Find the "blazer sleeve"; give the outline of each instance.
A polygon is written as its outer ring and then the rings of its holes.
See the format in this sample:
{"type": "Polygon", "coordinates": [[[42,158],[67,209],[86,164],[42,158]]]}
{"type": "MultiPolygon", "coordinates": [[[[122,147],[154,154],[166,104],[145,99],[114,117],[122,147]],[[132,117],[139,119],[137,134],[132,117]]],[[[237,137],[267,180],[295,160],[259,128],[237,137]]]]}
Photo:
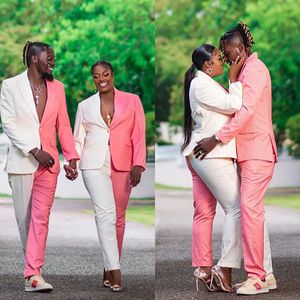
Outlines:
{"type": "Polygon", "coordinates": [[[212,111],[218,112],[224,114],[228,114],[230,115],[236,112],[242,107],[243,95],[243,90],[241,82],[235,82],[230,84],[229,89],[229,94],[221,87],[216,86],[215,82],[209,82],[209,81],[204,84],[195,87],[195,95],[196,99],[200,106],[212,111]]]}
{"type": "Polygon", "coordinates": [[[265,88],[267,84],[267,78],[265,72],[260,65],[256,64],[251,66],[251,68],[245,68],[244,71],[243,87],[244,91],[243,98],[243,103],[242,107],[224,127],[216,133],[216,134],[224,144],[230,143],[230,140],[236,136],[247,122],[254,114],[256,110],[258,104],[262,97],[265,88]]]}
{"type": "Polygon", "coordinates": [[[40,141],[35,141],[32,136],[31,132],[25,131],[22,127],[17,120],[14,104],[14,99],[12,94],[5,80],[4,80],[2,84],[0,106],[0,110],[3,129],[5,133],[13,144],[22,151],[25,156],[32,155],[28,152],[35,148],[40,148],[40,141]]]}
{"type": "Polygon", "coordinates": [[[131,139],[133,147],[133,166],[137,165],[142,166],[144,170],[146,166],[146,146],[145,125],[145,116],[142,104],[140,98],[137,96],[135,100],[134,118],[134,122],[133,129],[131,135],[131,139]]]}
{"type": "Polygon", "coordinates": [[[63,85],[62,87],[60,97],[60,108],[58,114],[56,125],[57,130],[58,132],[58,136],[60,141],[63,154],[66,160],[69,161],[72,159],[79,159],[79,157],[75,149],[75,144],[74,139],[71,128],[69,118],[67,111],[66,100],[65,93],[63,85]]]}
{"type": "Polygon", "coordinates": [[[75,122],[74,131],[75,144],[75,148],[79,156],[81,157],[81,154],[84,146],[86,135],[86,131],[83,125],[83,118],[81,105],[79,103],[77,110],[75,122]]]}

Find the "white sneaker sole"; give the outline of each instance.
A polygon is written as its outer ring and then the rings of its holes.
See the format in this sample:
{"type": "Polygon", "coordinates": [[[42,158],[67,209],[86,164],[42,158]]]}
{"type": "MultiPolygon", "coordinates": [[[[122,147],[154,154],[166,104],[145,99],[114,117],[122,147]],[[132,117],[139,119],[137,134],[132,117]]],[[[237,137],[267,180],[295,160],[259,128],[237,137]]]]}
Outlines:
{"type": "Polygon", "coordinates": [[[50,287],[43,287],[45,288],[41,287],[39,288],[29,287],[25,287],[25,292],[46,292],[44,293],[50,292],[54,289],[50,287]]]}
{"type": "Polygon", "coordinates": [[[265,289],[256,290],[248,291],[241,291],[237,290],[236,293],[236,294],[247,295],[252,295],[264,293],[268,293],[269,292],[269,288],[265,288],[265,289]]]}
{"type": "MultiPolygon", "coordinates": [[[[268,289],[271,290],[277,289],[277,283],[274,283],[276,284],[268,285],[268,289]]],[[[237,284],[233,285],[233,287],[237,290],[243,285],[241,284],[237,284]]]]}
{"type": "Polygon", "coordinates": [[[277,289],[277,284],[275,283],[276,284],[268,285],[268,289],[271,290],[277,289]]]}

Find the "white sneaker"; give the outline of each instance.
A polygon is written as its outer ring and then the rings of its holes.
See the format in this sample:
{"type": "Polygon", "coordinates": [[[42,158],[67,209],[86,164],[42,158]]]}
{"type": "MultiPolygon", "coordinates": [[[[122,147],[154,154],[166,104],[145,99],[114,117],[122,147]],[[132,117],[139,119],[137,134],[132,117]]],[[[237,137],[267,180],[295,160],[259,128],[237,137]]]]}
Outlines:
{"type": "Polygon", "coordinates": [[[261,281],[258,277],[249,277],[242,285],[242,286],[238,288],[236,292],[237,294],[248,295],[252,295],[256,294],[265,293],[269,292],[269,290],[267,282],[265,282],[261,281]]]}
{"type": "Polygon", "coordinates": [[[275,277],[273,273],[271,273],[266,276],[266,281],[268,285],[269,290],[272,290],[277,289],[277,283],[275,277]]]}
{"type": "Polygon", "coordinates": [[[34,275],[27,279],[25,281],[25,291],[28,292],[49,292],[53,290],[53,289],[52,285],[46,282],[41,275],[34,275]]]}
{"type": "MultiPolygon", "coordinates": [[[[268,285],[268,289],[271,290],[277,289],[277,283],[275,277],[273,273],[271,273],[266,276],[266,281],[268,285]]],[[[233,285],[233,286],[236,290],[242,286],[245,282],[246,281],[239,283],[233,285]]]]}

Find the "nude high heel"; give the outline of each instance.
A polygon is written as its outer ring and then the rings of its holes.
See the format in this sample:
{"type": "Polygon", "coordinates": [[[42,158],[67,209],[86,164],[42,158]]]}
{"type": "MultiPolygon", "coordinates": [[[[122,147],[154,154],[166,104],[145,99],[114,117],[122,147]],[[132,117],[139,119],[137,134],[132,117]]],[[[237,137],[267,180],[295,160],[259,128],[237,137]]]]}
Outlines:
{"type": "Polygon", "coordinates": [[[196,287],[197,293],[199,290],[199,280],[203,283],[206,289],[211,292],[215,292],[220,290],[220,289],[208,274],[200,267],[199,267],[194,271],[194,275],[196,282],[196,287]]]}

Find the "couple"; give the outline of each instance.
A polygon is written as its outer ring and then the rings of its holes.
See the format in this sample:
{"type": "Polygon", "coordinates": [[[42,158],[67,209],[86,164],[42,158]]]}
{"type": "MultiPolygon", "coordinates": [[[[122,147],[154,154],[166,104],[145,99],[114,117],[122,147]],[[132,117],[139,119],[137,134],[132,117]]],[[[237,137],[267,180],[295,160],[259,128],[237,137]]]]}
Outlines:
{"type": "Polygon", "coordinates": [[[69,163],[64,166],[68,180],[74,180],[77,176],[77,161],[80,160],[79,167],[81,169],[85,185],[93,201],[98,234],[101,245],[104,263],[103,287],[110,287],[113,292],[121,291],[120,259],[125,227],[125,215],[131,188],[139,183],[141,174],[145,167],[145,125],[143,108],[138,96],[120,91],[114,88],[113,83],[114,78],[113,67],[108,62],[98,61],[91,69],[95,84],[99,92],[79,104],[73,138],[68,115],[63,84],[54,79],[52,72],[55,65],[54,51],[49,44],[28,41],[23,50],[23,62],[28,69],[21,74],[3,81],[1,93],[0,111],[4,131],[11,140],[11,147],[8,155],[6,167],[13,196],[14,208],[25,258],[25,291],[41,291],[48,292],[53,289],[52,285],[46,282],[41,275],[41,269],[44,263],[50,211],[53,204],[60,164],[58,151],[56,145],[56,133],[58,135],[64,157],[69,163]]]}
{"type": "Polygon", "coordinates": [[[220,40],[220,50],[210,45],[205,44],[195,49],[192,55],[193,64],[185,74],[185,107],[183,155],[187,157],[187,164],[191,172],[193,181],[194,213],[192,232],[192,265],[196,268],[194,273],[198,290],[199,279],[210,291],[234,292],[247,295],[265,293],[277,287],[275,278],[273,274],[269,238],[264,219],[264,195],[272,177],[277,155],[272,123],[271,79],[267,68],[258,58],[257,53],[250,53],[254,42],[250,31],[245,23],[240,23],[222,36],[220,40]],[[223,230],[221,257],[216,266],[212,266],[212,229],[217,201],[225,212],[225,220],[223,230]],[[231,268],[239,268],[242,256],[244,257],[244,265],[248,278],[242,283],[231,286],[231,268]],[[230,84],[228,92],[212,78],[223,73],[223,56],[230,65],[229,74],[230,84]],[[237,159],[239,172],[233,163],[237,159]]]}

